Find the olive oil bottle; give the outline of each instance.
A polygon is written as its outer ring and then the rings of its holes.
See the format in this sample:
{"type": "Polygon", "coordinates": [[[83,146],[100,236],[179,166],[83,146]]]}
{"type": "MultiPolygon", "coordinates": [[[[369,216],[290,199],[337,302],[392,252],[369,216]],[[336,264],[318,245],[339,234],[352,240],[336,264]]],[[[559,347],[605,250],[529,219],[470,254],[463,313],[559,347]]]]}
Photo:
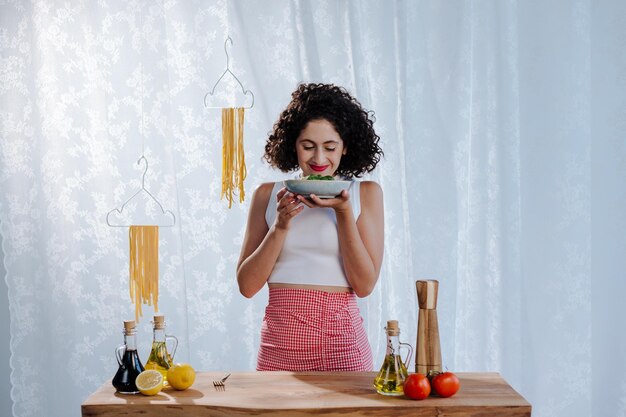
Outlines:
{"type": "Polygon", "coordinates": [[[408,376],[407,366],[412,354],[412,348],[409,344],[400,342],[399,337],[400,332],[397,320],[391,320],[387,322],[386,332],[387,344],[385,359],[382,366],[374,381],[374,386],[378,393],[391,396],[400,396],[404,393],[403,388],[404,382],[408,376]],[[400,353],[400,347],[405,347],[410,350],[406,359],[403,363],[400,353]]]}
{"type": "Polygon", "coordinates": [[[165,334],[165,323],[164,316],[155,314],[153,324],[153,341],[151,351],[144,369],[153,369],[159,371],[163,376],[164,385],[167,381],[167,371],[173,364],[173,359],[178,343],[177,337],[165,334]],[[168,352],[167,341],[170,341],[171,349],[171,354],[168,352]]]}

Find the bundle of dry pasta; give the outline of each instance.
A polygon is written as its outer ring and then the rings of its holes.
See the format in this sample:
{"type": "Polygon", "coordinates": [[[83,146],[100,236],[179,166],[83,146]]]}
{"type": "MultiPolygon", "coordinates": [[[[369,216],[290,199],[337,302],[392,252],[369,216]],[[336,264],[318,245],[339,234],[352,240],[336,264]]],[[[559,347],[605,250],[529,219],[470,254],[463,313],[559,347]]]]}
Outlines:
{"type": "Polygon", "coordinates": [[[245,194],[243,184],[247,174],[245,163],[243,140],[244,114],[244,108],[222,108],[222,185],[221,198],[227,197],[229,204],[229,208],[232,208],[233,194],[238,194],[240,203],[244,201],[245,194]]]}
{"type": "Polygon", "coordinates": [[[158,267],[158,226],[130,226],[129,232],[130,248],[130,270],[129,289],[131,301],[135,302],[135,318],[137,323],[142,315],[142,304],[154,305],[154,311],[158,312],[158,278],[159,274],[158,267]]]}

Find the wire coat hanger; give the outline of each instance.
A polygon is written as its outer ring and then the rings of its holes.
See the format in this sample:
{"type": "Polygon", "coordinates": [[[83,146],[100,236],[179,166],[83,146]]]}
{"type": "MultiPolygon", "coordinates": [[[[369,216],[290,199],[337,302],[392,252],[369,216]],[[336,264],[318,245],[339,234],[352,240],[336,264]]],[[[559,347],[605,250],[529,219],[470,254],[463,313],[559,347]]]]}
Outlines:
{"type": "Polygon", "coordinates": [[[126,205],[137,196],[141,193],[144,192],[157,204],[161,211],[165,215],[171,215],[172,220],[171,224],[157,225],[160,227],[171,227],[175,225],[176,220],[175,216],[173,212],[169,210],[164,210],[163,206],[145,187],[145,179],[148,169],[148,161],[143,154],[137,162],[138,166],[142,160],[145,162],[145,169],[142,176],[142,185],[140,189],[127,200],[122,205],[120,209],[116,208],[112,210],[107,213],[106,220],[107,224],[111,227],[129,227],[134,225],[112,224],[109,217],[112,213],[116,212],[121,215],[126,205]]]}
{"type": "Polygon", "coordinates": [[[234,45],[232,40],[229,35],[225,40],[224,47],[226,58],[227,64],[226,69],[218,79],[214,85],[211,91],[205,95],[204,99],[204,103],[206,108],[222,108],[225,106],[220,106],[216,107],[207,105],[207,100],[208,96],[214,96],[216,88],[222,79],[229,73],[237,82],[241,88],[241,90],[246,97],[249,93],[252,98],[252,103],[247,107],[243,107],[246,109],[251,109],[254,105],[254,95],[251,90],[246,90],[243,85],[239,79],[230,69],[229,61],[230,59],[227,48],[227,45],[230,40],[230,46],[234,45]]]}

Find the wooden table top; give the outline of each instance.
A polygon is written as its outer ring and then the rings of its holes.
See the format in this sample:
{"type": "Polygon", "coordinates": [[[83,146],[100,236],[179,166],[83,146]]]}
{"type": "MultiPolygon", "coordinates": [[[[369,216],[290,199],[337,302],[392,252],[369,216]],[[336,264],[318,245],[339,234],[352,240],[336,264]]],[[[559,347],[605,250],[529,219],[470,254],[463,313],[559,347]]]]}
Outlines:
{"type": "Polygon", "coordinates": [[[168,388],[156,396],[130,395],[116,394],[109,380],[87,399],[81,406],[83,417],[114,417],[134,415],[167,417],[218,417],[251,415],[260,416],[273,415],[294,417],[315,415],[338,416],[441,416],[460,417],[468,416],[531,417],[531,405],[496,373],[456,373],[461,382],[461,390],[451,398],[430,397],[422,401],[411,400],[405,397],[391,397],[378,394],[372,385],[376,372],[244,372],[232,373],[226,383],[226,391],[216,391],[211,382],[223,377],[225,373],[199,372],[192,387],[184,391],[178,391],[168,388]]]}

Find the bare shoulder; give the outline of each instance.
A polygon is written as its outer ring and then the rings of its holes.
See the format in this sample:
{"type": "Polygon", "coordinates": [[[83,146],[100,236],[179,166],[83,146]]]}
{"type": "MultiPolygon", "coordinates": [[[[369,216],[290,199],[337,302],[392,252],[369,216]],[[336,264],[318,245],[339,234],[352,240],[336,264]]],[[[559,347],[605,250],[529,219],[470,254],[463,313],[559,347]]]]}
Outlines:
{"type": "Polygon", "coordinates": [[[254,198],[256,198],[267,201],[269,198],[273,189],[275,183],[271,182],[267,182],[269,183],[264,183],[260,184],[254,192],[254,198]]]}
{"type": "Polygon", "coordinates": [[[267,206],[269,202],[274,184],[270,182],[271,183],[263,183],[256,188],[253,194],[252,198],[251,207],[250,206],[251,213],[257,212],[264,213],[267,206]]]}
{"type": "Polygon", "coordinates": [[[383,192],[381,186],[377,182],[373,181],[364,181],[360,183],[361,202],[372,201],[372,200],[377,201],[382,201],[383,196],[383,192]]]}
{"type": "Polygon", "coordinates": [[[274,188],[274,182],[265,182],[258,186],[253,195],[252,198],[254,201],[258,201],[260,203],[265,202],[266,204],[269,200],[272,193],[272,189],[274,188]]]}
{"type": "Polygon", "coordinates": [[[361,210],[357,222],[357,226],[359,226],[363,234],[367,229],[368,231],[377,230],[378,235],[382,235],[383,231],[384,208],[382,187],[376,181],[362,181],[360,188],[360,202],[361,210]]]}

